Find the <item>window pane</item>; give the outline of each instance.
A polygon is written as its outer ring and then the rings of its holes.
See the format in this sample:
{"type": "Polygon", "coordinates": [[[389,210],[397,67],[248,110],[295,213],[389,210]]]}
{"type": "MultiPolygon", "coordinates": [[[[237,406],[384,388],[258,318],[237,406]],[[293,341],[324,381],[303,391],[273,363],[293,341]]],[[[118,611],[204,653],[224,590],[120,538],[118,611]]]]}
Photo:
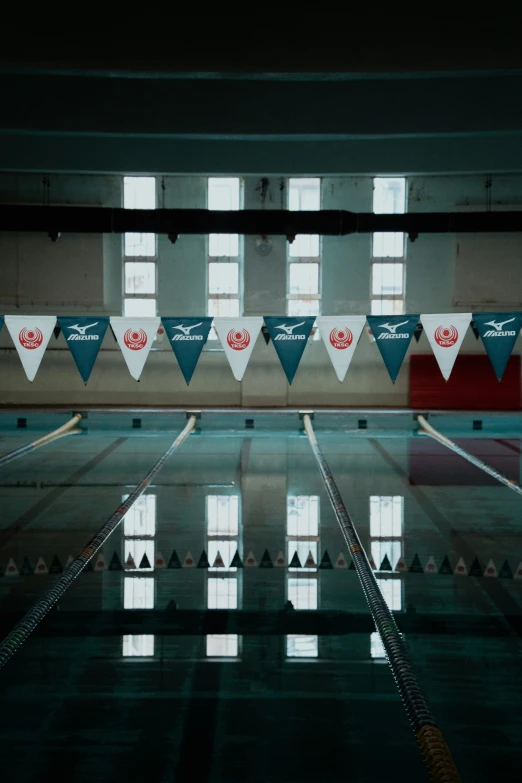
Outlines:
{"type": "Polygon", "coordinates": [[[122,653],[124,657],[149,656],[154,656],[154,635],[124,635],[123,638],[122,653]]]}
{"type": "Polygon", "coordinates": [[[223,573],[226,569],[227,572],[234,572],[238,570],[235,568],[229,568],[230,563],[236,552],[237,548],[237,540],[232,539],[224,540],[219,540],[213,539],[208,541],[208,559],[211,567],[214,562],[218,552],[220,553],[226,568],[221,567],[209,568],[210,571],[223,573]]]}
{"type": "MultiPolygon", "coordinates": [[[[289,564],[296,551],[302,566],[304,566],[309,553],[311,552],[315,562],[317,564],[318,543],[314,541],[298,541],[290,539],[287,543],[288,552],[287,553],[287,561],[289,564]]],[[[289,569],[293,572],[297,570],[307,573],[316,571],[317,566],[305,569],[289,569]]]]}
{"type": "Polygon", "coordinates": [[[401,263],[374,263],[372,266],[372,294],[377,296],[382,295],[400,295],[403,291],[403,277],[404,265],[401,263]]]}
{"type": "Polygon", "coordinates": [[[314,258],[319,257],[319,235],[297,235],[292,243],[289,244],[289,256],[293,258],[301,257],[306,258],[314,258]]]}
{"type": "Polygon", "coordinates": [[[317,610],[318,584],[317,579],[305,578],[288,578],[288,598],[292,603],[295,609],[300,609],[317,610]]]}
{"type": "Polygon", "coordinates": [[[393,541],[371,541],[371,554],[377,569],[379,569],[385,555],[388,557],[391,567],[394,568],[402,554],[402,540],[395,540],[393,541]]]}
{"type": "Polygon", "coordinates": [[[149,233],[124,233],[124,254],[128,257],[156,257],[156,235],[149,233]]]}
{"type": "MultiPolygon", "coordinates": [[[[240,182],[239,178],[209,178],[208,183],[208,209],[225,211],[230,210],[239,210],[240,190],[240,182]]],[[[239,238],[237,234],[209,234],[209,256],[214,257],[222,256],[231,257],[238,256],[239,252],[239,238]]]]}
{"type": "Polygon", "coordinates": [[[389,213],[398,214],[403,214],[405,211],[406,195],[406,180],[402,177],[389,178],[379,177],[374,179],[373,204],[373,212],[379,214],[389,213]]]}
{"type": "Polygon", "coordinates": [[[289,266],[289,293],[294,294],[319,294],[319,263],[291,263],[289,266]]]}
{"type": "Polygon", "coordinates": [[[235,317],[239,316],[239,298],[234,298],[224,299],[208,298],[208,315],[214,317],[235,317]]]}
{"type": "Polygon", "coordinates": [[[310,210],[320,210],[321,182],[320,178],[290,178],[288,183],[289,191],[288,203],[289,205],[289,210],[295,211],[310,210]]]}
{"type": "Polygon", "coordinates": [[[152,294],[156,293],[156,266],[154,263],[140,262],[125,262],[125,293],[130,294],[152,294]]]}
{"type": "Polygon", "coordinates": [[[382,594],[391,611],[400,611],[402,607],[401,579],[391,577],[385,578],[378,576],[377,577],[378,584],[382,594]]]}
{"type": "Polygon", "coordinates": [[[149,609],[154,607],[154,578],[149,578],[132,577],[124,579],[124,609],[149,609]]]}
{"type": "Polygon", "coordinates": [[[156,183],[154,177],[124,177],[124,209],[156,209],[156,194],[155,187],[156,183]]]}
{"type": "Polygon", "coordinates": [[[319,496],[297,496],[289,495],[287,498],[287,532],[289,536],[318,536],[319,511],[319,496]]]}
{"type": "Polygon", "coordinates": [[[237,609],[237,578],[208,578],[208,596],[207,605],[209,609],[237,609]]]}
{"type": "Polygon", "coordinates": [[[129,317],[152,317],[156,316],[156,299],[126,298],[128,299],[124,299],[124,316],[129,317]]]}
{"type": "MultiPolygon", "coordinates": [[[[124,519],[124,536],[154,536],[156,528],[156,495],[152,494],[144,494],[139,497],[128,511],[124,519]]],[[[122,501],[126,500],[129,495],[122,495],[122,501]]]]}
{"type": "Polygon", "coordinates": [[[293,316],[316,316],[320,314],[320,303],[318,299],[313,300],[293,299],[289,299],[287,303],[288,315],[293,316]]]}
{"type": "Polygon", "coordinates": [[[404,300],[400,299],[372,299],[371,304],[371,313],[374,315],[400,315],[404,313],[404,300]]]}
{"type": "Polygon", "coordinates": [[[208,535],[223,535],[238,536],[239,508],[238,496],[229,496],[211,495],[207,497],[207,531],[208,535]]]}
{"type": "Polygon", "coordinates": [[[130,554],[134,561],[136,568],[134,569],[126,569],[130,571],[138,570],[143,571],[150,571],[154,570],[155,547],[154,541],[150,540],[128,539],[124,539],[124,559],[126,563],[130,554]],[[150,567],[144,569],[140,569],[141,560],[145,554],[150,564],[150,567]]]}
{"type": "Polygon", "coordinates": [[[370,654],[372,658],[381,659],[385,659],[386,657],[384,647],[381,640],[380,636],[377,632],[373,632],[370,637],[370,654]]]}
{"type": "Polygon", "coordinates": [[[375,232],[373,235],[373,257],[404,257],[404,234],[401,232],[375,232]]]}
{"type": "Polygon", "coordinates": [[[304,635],[287,635],[287,657],[302,657],[313,658],[318,657],[318,636],[304,635]]]}
{"type": "Polygon", "coordinates": [[[208,657],[238,657],[238,636],[236,635],[226,634],[228,635],[208,635],[206,638],[206,643],[207,647],[206,651],[208,657]]]}
{"type": "Polygon", "coordinates": [[[210,294],[237,294],[239,289],[239,265],[236,263],[209,263],[209,287],[208,289],[210,294]]]}
{"type": "Polygon", "coordinates": [[[403,496],[370,496],[370,536],[386,538],[391,537],[400,537],[403,533],[403,508],[404,500],[403,496]]]}
{"type": "Polygon", "coordinates": [[[239,237],[235,234],[209,234],[209,257],[237,257],[239,254],[239,237]]]}

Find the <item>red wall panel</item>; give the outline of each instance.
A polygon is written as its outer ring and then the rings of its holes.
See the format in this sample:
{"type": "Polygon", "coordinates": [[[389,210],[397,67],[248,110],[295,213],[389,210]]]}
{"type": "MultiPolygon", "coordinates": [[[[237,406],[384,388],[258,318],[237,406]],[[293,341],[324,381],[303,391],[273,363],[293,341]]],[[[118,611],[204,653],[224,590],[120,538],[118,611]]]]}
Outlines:
{"type": "Polygon", "coordinates": [[[501,382],[497,380],[488,357],[480,354],[464,354],[457,357],[450,379],[446,382],[443,378],[435,358],[432,354],[413,354],[410,360],[409,388],[410,396],[410,407],[419,409],[488,410],[514,410],[520,408],[521,384],[520,354],[511,356],[501,382]]]}

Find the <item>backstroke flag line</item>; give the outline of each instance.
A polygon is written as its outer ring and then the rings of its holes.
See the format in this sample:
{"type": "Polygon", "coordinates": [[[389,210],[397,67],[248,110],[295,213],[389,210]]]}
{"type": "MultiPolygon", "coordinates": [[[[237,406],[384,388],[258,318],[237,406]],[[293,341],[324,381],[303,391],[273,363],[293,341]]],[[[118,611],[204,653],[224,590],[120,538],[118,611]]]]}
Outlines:
{"type": "Polygon", "coordinates": [[[366,316],[354,316],[325,316],[316,318],[320,334],[328,353],[338,379],[342,384],[344,380],[366,321],[366,316]]]}
{"type": "Polygon", "coordinates": [[[419,320],[419,314],[411,314],[399,316],[368,316],[367,320],[376,343],[392,381],[394,383],[397,377],[419,320]]]}
{"type": "Polygon", "coordinates": [[[190,383],[202,350],[207,340],[212,323],[212,317],[191,317],[185,318],[171,317],[161,319],[168,339],[171,345],[187,385],[190,383]]]}
{"type": "Polygon", "coordinates": [[[305,348],[315,320],[315,316],[287,317],[279,317],[265,316],[264,318],[269,334],[277,353],[288,381],[290,385],[294,378],[305,348]]]}
{"type": "Polygon", "coordinates": [[[490,360],[497,378],[501,380],[522,326],[522,313],[516,312],[502,313],[473,313],[473,319],[490,360]]]}
{"type": "Polygon", "coordinates": [[[65,317],[59,316],[58,323],[63,333],[80,374],[85,384],[87,383],[109,325],[109,317],[65,317]]]}
{"type": "Polygon", "coordinates": [[[214,326],[230,365],[235,379],[241,382],[263,323],[263,317],[257,317],[214,318],[214,326]]]}
{"type": "Polygon", "coordinates": [[[139,380],[145,363],[156,335],[160,322],[160,317],[127,318],[110,316],[110,322],[130,373],[135,380],[139,380]]]}
{"type": "Polygon", "coordinates": [[[16,316],[7,315],[4,320],[16,348],[28,380],[32,382],[38,370],[47,346],[56,324],[56,316],[34,316],[30,315],[16,316]]]}
{"type": "Polygon", "coordinates": [[[421,314],[420,319],[425,331],[442,374],[446,381],[449,379],[460,348],[472,317],[472,313],[452,313],[448,314],[421,314]]]}

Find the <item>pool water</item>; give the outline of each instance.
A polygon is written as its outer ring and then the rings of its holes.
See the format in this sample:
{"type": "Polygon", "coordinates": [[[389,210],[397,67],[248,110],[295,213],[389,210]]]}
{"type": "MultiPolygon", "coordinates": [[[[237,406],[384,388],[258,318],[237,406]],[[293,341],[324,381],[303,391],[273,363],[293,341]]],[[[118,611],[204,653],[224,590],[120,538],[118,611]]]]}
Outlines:
{"type": "MultiPolygon", "coordinates": [[[[326,552],[333,566],[351,562],[297,413],[203,412],[196,431],[170,460],[94,560],[93,571],[84,572],[0,673],[3,725],[0,761],[4,778],[28,781],[67,777],[74,781],[177,781],[248,782],[428,780],[418,748],[371,620],[355,571],[347,567],[317,568],[326,552]],[[244,568],[229,568],[236,551],[244,568]]],[[[446,556],[453,570],[461,557],[468,572],[482,573],[491,559],[498,573],[506,561],[515,576],[522,557],[522,498],[438,444],[419,434],[412,414],[323,412],[313,419],[317,437],[362,541],[377,568],[404,564],[406,572],[377,570],[377,579],[404,636],[414,667],[464,781],[490,781],[507,772],[515,781],[522,761],[520,656],[522,579],[437,573],[446,556]],[[422,566],[420,574],[408,571],[414,561],[422,566]],[[434,562],[435,573],[423,570],[434,562]]],[[[0,621],[2,638],[53,582],[71,555],[75,556],[159,458],[185,424],[185,413],[89,412],[81,434],[65,437],[0,468],[0,621]]],[[[511,478],[520,479],[522,416],[439,415],[429,419],[440,431],[511,478]]],[[[68,414],[27,412],[0,415],[0,457],[64,423],[68,414]]]]}

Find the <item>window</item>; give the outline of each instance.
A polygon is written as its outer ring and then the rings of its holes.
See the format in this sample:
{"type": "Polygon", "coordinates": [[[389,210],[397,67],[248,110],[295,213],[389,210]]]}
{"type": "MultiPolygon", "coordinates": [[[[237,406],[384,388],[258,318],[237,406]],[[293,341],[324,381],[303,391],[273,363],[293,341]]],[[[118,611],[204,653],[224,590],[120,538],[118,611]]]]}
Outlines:
{"type": "MultiPolygon", "coordinates": [[[[396,566],[398,560],[404,556],[403,541],[404,496],[370,496],[369,506],[370,514],[370,549],[372,558],[378,570],[385,556],[387,556],[392,569],[396,566]]],[[[401,611],[403,604],[402,585],[399,573],[385,572],[376,573],[380,590],[391,611],[401,611]]],[[[370,637],[370,654],[372,659],[385,659],[385,652],[378,633],[374,632],[370,637]]]]}
{"type": "MultiPolygon", "coordinates": [[[[133,567],[126,567],[124,579],[124,609],[152,609],[155,604],[155,581],[153,575],[155,564],[156,498],[155,494],[144,494],[139,497],[124,517],[123,526],[123,558],[126,563],[130,555],[135,563],[133,567]],[[141,567],[144,556],[148,559],[150,565],[141,567]]],[[[149,657],[154,655],[154,635],[135,635],[123,635],[122,653],[124,657],[149,657]]],[[[122,495],[122,501],[126,500],[129,495],[122,495]]]]}
{"type": "MultiPolygon", "coordinates": [[[[124,315],[130,317],[156,316],[157,308],[157,248],[156,235],[147,233],[125,233],[123,241],[124,263],[124,315]]],[[[154,177],[124,177],[123,204],[125,209],[156,209],[156,181],[154,177]]]]}
{"type": "MultiPolygon", "coordinates": [[[[296,551],[302,566],[304,566],[310,552],[313,557],[315,565],[309,568],[289,568],[287,574],[287,597],[296,609],[316,610],[318,606],[318,578],[317,574],[319,531],[319,497],[314,495],[288,495],[287,500],[287,562],[290,563],[296,551]]],[[[286,644],[287,657],[296,658],[318,657],[318,637],[311,635],[293,635],[287,635],[286,644]]]]}
{"type": "MultiPolygon", "coordinates": [[[[206,500],[207,551],[210,566],[207,587],[207,608],[212,609],[237,609],[239,602],[239,580],[238,569],[229,566],[239,546],[239,495],[207,495],[206,500]],[[223,559],[224,567],[213,567],[218,551],[223,559]]],[[[232,634],[215,634],[206,636],[206,657],[227,657],[234,658],[239,656],[239,636],[232,634]]]]}
{"type": "MultiPolygon", "coordinates": [[[[207,311],[209,316],[216,317],[236,317],[240,315],[240,243],[238,234],[210,234],[208,242],[208,288],[207,311]]],[[[208,210],[240,210],[240,178],[213,178],[208,178],[208,210]]],[[[213,328],[208,338],[218,339],[213,328]]]]}
{"type": "MultiPolygon", "coordinates": [[[[405,235],[401,232],[374,232],[372,242],[371,287],[371,312],[375,315],[399,315],[404,313],[405,281],[405,235]]],[[[396,214],[404,214],[406,207],[406,179],[398,177],[389,178],[379,177],[374,179],[373,202],[373,211],[377,214],[391,213],[396,214]]]]}
{"type": "MultiPolygon", "coordinates": [[[[287,314],[291,316],[314,316],[320,314],[320,239],[318,235],[297,235],[292,243],[288,247],[288,273],[287,314]]],[[[288,184],[288,208],[293,211],[315,211],[320,209],[321,203],[321,180],[317,178],[290,178],[288,184]]]]}

